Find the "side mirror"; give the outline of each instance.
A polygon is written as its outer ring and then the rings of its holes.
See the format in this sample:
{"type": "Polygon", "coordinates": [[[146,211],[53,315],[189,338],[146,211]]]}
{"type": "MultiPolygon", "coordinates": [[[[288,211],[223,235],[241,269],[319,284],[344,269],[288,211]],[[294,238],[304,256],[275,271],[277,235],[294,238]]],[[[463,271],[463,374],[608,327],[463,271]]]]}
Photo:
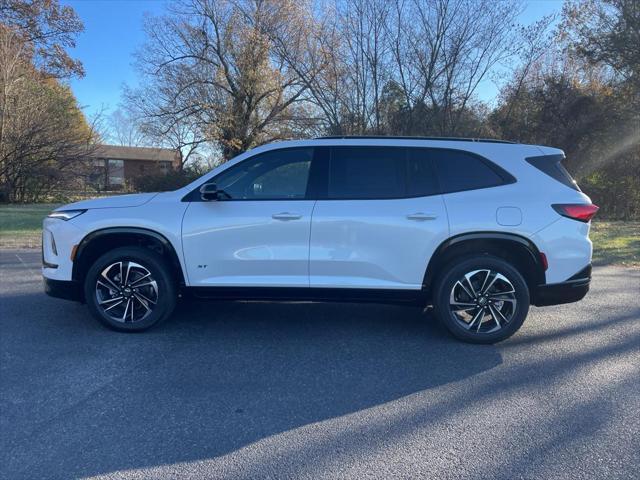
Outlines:
{"type": "Polygon", "coordinates": [[[216,184],[208,183],[210,184],[205,184],[201,186],[200,191],[202,201],[214,201],[219,199],[219,191],[216,184]]]}

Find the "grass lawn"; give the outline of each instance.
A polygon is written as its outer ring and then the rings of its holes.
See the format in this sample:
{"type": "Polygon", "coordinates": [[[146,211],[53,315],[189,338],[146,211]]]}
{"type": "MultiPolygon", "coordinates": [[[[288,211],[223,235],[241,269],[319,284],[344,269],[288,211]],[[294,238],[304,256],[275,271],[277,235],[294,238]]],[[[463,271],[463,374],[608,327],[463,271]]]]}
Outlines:
{"type": "Polygon", "coordinates": [[[611,265],[619,265],[640,267],[640,222],[626,222],[614,221],[610,222],[604,221],[600,222],[594,221],[591,228],[590,237],[594,245],[593,262],[594,266],[611,265]]]}
{"type": "Polygon", "coordinates": [[[58,205],[52,204],[0,204],[0,248],[40,248],[41,244],[41,228],[43,219],[58,205]]]}
{"type": "MultiPolygon", "coordinates": [[[[594,265],[610,265],[615,264],[629,266],[640,267],[640,222],[599,221],[595,220],[592,225],[590,236],[594,244],[594,265]]],[[[41,226],[43,218],[57,206],[53,204],[38,204],[12,205],[0,204],[0,248],[40,248],[41,240],[41,226]]]]}

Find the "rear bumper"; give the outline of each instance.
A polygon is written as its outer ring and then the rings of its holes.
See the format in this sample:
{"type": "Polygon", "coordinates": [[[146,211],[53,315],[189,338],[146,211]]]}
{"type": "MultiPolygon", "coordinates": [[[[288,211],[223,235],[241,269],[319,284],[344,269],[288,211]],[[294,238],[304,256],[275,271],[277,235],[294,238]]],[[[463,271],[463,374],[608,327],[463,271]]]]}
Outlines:
{"type": "Polygon", "coordinates": [[[591,278],[591,273],[592,267],[589,265],[565,282],[541,285],[537,287],[532,303],[537,306],[544,306],[569,303],[578,301],[585,297],[589,290],[591,278]]]}
{"type": "Polygon", "coordinates": [[[82,301],[81,291],[77,282],[71,281],[55,280],[43,277],[44,285],[44,290],[47,295],[57,298],[76,301],[82,301]]]}

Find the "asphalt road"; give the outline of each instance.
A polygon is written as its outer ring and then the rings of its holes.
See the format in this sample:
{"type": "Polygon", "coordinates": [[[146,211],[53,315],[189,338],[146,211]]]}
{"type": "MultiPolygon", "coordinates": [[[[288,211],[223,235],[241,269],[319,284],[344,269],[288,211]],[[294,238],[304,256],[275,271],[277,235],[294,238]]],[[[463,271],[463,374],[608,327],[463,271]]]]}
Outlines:
{"type": "Polygon", "coordinates": [[[596,269],[591,294],[576,304],[533,310],[519,334],[496,346],[473,346],[455,342],[427,315],[415,308],[371,305],[319,304],[214,303],[181,305],[174,319],[145,334],[120,334],[105,329],[90,318],[84,306],[47,297],[42,293],[38,251],[0,252],[0,478],[11,479],[96,477],[103,478],[436,478],[440,479],[595,478],[639,478],[640,462],[640,270],[609,267],[596,269]]]}

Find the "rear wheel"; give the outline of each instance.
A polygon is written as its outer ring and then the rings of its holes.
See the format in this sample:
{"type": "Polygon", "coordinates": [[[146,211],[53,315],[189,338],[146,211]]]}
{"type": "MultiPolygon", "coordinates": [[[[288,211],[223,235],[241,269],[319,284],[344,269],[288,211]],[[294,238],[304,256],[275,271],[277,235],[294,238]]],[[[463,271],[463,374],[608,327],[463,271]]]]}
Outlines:
{"type": "Polygon", "coordinates": [[[103,324],[113,329],[121,331],[141,331],[147,329],[168,317],[172,312],[176,303],[176,286],[164,259],[156,253],[148,249],[137,247],[122,247],[107,253],[96,260],[87,273],[84,286],[85,299],[92,314],[103,324]]]}
{"type": "Polygon", "coordinates": [[[521,274],[510,264],[504,260],[493,256],[483,255],[475,257],[468,257],[448,265],[438,280],[434,297],[435,303],[434,308],[436,315],[443,324],[455,337],[470,343],[495,343],[510,337],[520,328],[528,313],[530,299],[527,285],[521,274]]]}

